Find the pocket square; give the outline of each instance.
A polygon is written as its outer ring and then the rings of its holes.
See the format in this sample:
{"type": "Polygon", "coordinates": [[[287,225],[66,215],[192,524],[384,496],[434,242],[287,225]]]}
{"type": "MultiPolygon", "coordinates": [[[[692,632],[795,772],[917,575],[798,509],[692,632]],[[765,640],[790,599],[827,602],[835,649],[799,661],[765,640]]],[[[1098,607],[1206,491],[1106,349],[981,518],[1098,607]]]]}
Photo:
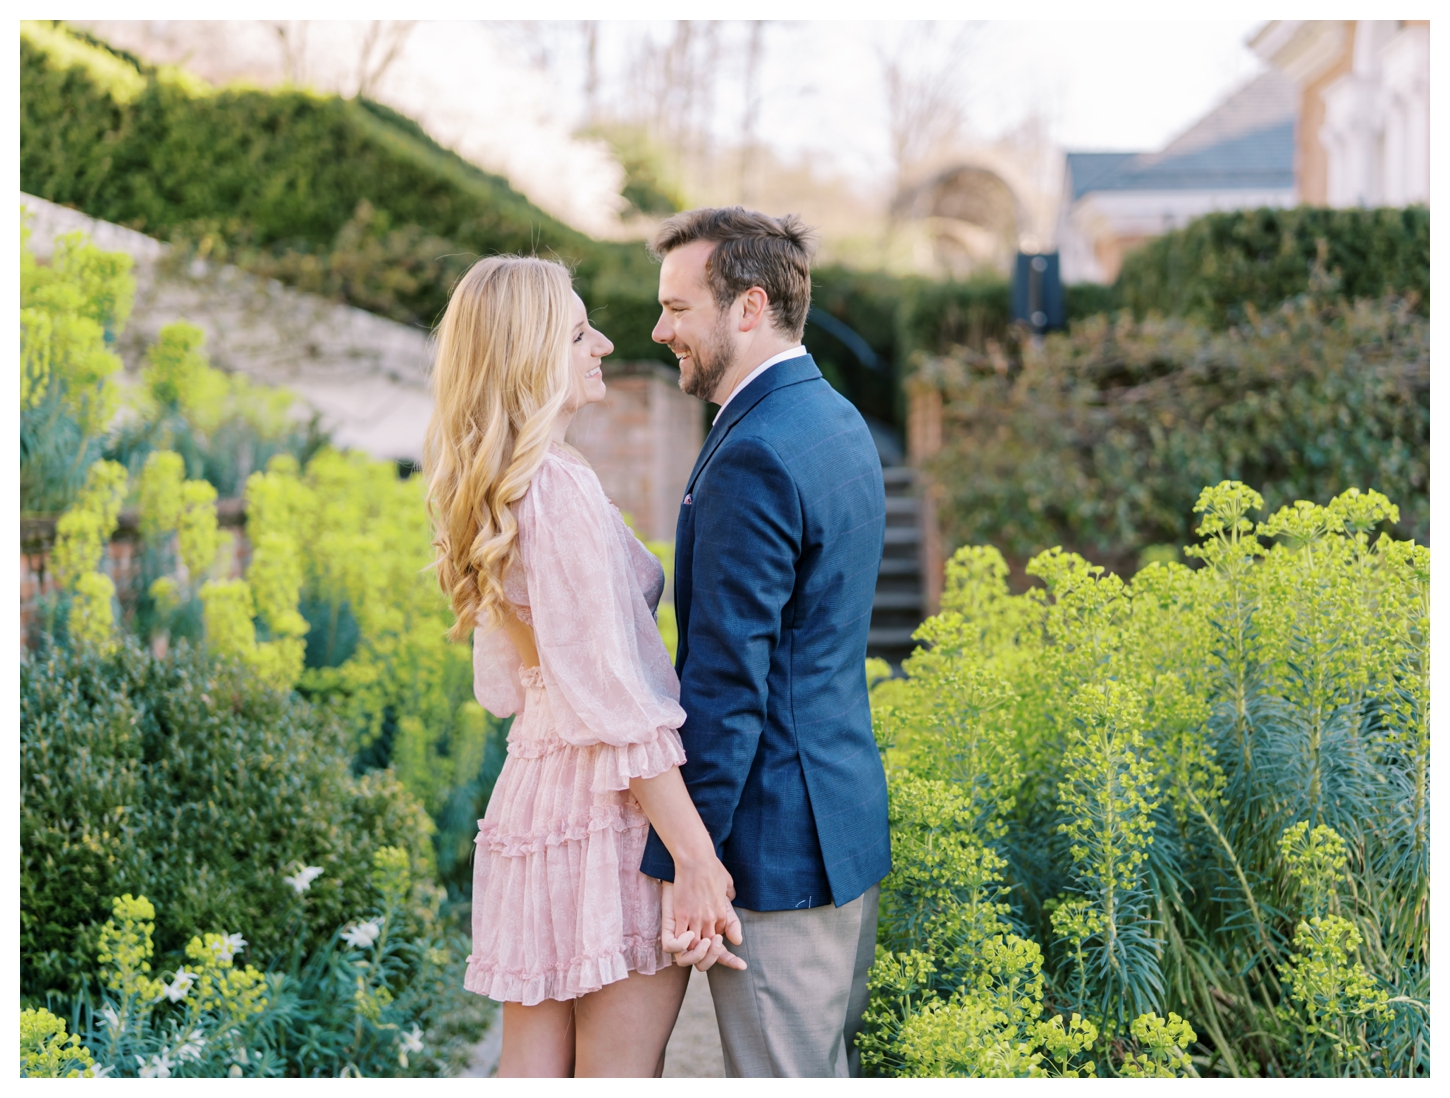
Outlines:
{"type": "Polygon", "coordinates": [[[687,493],[683,501],[683,505],[692,505],[692,493],[687,493]]]}

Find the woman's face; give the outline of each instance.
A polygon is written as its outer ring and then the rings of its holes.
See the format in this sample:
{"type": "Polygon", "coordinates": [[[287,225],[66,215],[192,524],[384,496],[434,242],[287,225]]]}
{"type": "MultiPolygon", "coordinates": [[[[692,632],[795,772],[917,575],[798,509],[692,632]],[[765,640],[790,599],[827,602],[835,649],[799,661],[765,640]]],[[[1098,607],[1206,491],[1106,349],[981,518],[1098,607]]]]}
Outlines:
{"type": "Polygon", "coordinates": [[[570,411],[576,411],[586,405],[604,400],[606,387],[602,377],[601,359],[614,351],[613,344],[601,333],[591,327],[585,305],[577,293],[572,295],[571,362],[575,385],[570,411]]]}

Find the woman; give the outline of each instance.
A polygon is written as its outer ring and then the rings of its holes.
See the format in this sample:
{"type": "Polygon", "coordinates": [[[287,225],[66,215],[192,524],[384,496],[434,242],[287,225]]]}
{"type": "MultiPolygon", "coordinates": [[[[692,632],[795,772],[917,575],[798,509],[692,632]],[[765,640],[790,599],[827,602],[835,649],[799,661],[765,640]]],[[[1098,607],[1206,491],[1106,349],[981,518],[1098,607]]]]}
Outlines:
{"type": "Polygon", "coordinates": [[[440,328],[427,461],[439,580],[457,618],[449,636],[460,641],[474,630],[475,695],[497,717],[515,714],[506,761],[481,824],[474,857],[473,944],[464,986],[503,1002],[502,1076],[658,1076],[693,961],[744,964],[727,953],[719,932],[732,921],[732,884],[681,780],[679,686],[652,617],[665,582],[659,562],[630,533],[587,464],[563,442],[574,412],[606,395],[600,362],[613,345],[593,328],[563,266],[534,258],[496,257],[477,262],[455,287],[440,328]],[[638,871],[650,823],[676,858],[678,897],[638,871]],[[662,940],[661,903],[675,899],[690,917],[677,940],[662,940]]]}

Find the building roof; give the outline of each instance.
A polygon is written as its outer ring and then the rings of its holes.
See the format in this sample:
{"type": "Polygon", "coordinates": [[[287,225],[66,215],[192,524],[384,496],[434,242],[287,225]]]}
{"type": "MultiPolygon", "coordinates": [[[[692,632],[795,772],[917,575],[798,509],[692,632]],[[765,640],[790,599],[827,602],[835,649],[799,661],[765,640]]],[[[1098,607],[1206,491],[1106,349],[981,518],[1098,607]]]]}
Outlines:
{"type": "Polygon", "coordinates": [[[1294,185],[1294,132],[1297,98],[1294,85],[1281,73],[1271,68],[1262,73],[1156,153],[1068,153],[1066,157],[1073,202],[1091,192],[1147,190],[1155,191],[1257,189],[1276,188],[1291,189],[1294,185]]]}

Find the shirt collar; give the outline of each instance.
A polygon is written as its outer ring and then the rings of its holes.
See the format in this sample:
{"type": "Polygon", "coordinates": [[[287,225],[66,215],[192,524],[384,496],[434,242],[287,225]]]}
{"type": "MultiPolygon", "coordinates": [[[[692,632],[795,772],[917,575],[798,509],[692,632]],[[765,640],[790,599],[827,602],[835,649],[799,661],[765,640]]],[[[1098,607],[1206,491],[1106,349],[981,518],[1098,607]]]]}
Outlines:
{"type": "Polygon", "coordinates": [[[730,402],[738,394],[769,368],[781,362],[804,356],[808,353],[803,344],[796,345],[768,359],[759,365],[734,388],[731,393],[721,405],[713,422],[717,422],[723,412],[730,402]]]}

